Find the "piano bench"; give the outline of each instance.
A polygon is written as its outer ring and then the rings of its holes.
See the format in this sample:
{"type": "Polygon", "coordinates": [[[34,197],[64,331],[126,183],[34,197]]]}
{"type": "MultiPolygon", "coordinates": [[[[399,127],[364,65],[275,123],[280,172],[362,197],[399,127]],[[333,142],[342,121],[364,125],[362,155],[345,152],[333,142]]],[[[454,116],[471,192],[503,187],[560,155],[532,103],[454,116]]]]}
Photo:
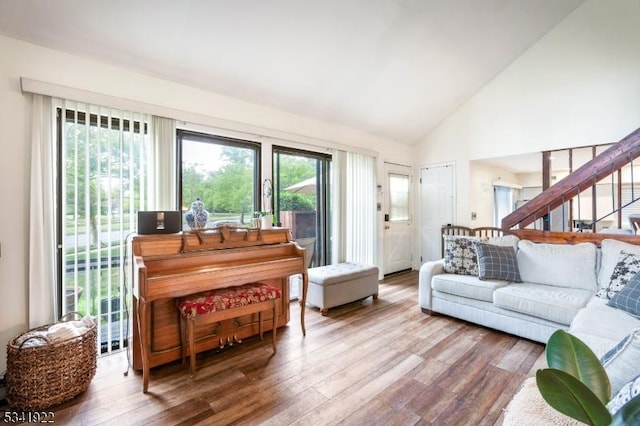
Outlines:
{"type": "Polygon", "coordinates": [[[219,289],[190,295],[177,300],[177,306],[180,313],[182,356],[184,363],[187,351],[189,355],[191,376],[195,375],[196,365],[196,350],[195,327],[204,324],[210,324],[251,314],[258,313],[259,317],[259,329],[260,339],[263,339],[263,313],[271,311],[273,315],[272,322],[272,342],[273,352],[276,353],[276,335],[278,311],[278,300],[283,296],[280,289],[261,283],[243,285],[219,289]]]}

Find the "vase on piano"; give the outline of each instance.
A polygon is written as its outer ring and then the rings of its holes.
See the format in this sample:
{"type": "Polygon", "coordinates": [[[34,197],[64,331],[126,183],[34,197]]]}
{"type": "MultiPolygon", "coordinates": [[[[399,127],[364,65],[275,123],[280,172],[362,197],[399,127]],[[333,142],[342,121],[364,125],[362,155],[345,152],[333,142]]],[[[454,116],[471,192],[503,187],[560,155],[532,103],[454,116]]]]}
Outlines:
{"type": "Polygon", "coordinates": [[[191,209],[185,215],[185,219],[190,228],[195,229],[201,229],[206,227],[209,217],[209,213],[204,209],[204,204],[199,197],[191,204],[191,209]]]}
{"type": "Polygon", "coordinates": [[[264,229],[270,229],[272,228],[273,216],[272,214],[266,214],[262,216],[261,217],[261,228],[264,229]]]}

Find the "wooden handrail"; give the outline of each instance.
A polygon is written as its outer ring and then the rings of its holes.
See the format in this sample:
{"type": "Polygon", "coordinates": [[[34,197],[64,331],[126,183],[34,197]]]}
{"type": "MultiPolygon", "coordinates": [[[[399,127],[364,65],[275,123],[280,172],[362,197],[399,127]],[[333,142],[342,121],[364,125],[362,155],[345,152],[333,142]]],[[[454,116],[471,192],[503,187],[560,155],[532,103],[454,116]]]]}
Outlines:
{"type": "Polygon", "coordinates": [[[621,140],[579,168],[569,175],[535,197],[520,208],[503,218],[501,229],[510,229],[516,226],[522,229],[536,220],[548,214],[568,200],[576,196],[586,189],[594,185],[599,181],[617,171],[640,156],[640,127],[621,140]]]}

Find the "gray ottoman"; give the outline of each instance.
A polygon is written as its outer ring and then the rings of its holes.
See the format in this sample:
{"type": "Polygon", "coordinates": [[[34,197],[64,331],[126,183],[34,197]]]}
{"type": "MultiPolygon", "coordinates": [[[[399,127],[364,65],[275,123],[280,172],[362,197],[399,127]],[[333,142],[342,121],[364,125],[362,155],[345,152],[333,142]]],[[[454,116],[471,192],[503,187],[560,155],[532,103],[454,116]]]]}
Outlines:
{"type": "Polygon", "coordinates": [[[308,269],[308,284],[307,303],[319,307],[322,315],[326,315],[329,308],[356,301],[371,296],[376,300],[378,296],[378,267],[371,265],[366,265],[349,262],[318,267],[308,269]]]}

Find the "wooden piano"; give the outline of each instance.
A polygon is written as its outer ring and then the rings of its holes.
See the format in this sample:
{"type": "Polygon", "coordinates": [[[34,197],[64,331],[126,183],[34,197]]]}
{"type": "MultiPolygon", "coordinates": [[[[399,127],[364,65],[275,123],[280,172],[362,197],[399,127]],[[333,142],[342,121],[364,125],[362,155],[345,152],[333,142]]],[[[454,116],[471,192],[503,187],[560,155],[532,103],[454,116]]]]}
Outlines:
{"type": "MultiPolygon", "coordinates": [[[[283,228],[275,228],[266,230],[224,227],[191,231],[167,235],[139,235],[132,238],[133,299],[133,367],[143,372],[143,392],[148,391],[149,369],[181,358],[180,324],[174,298],[208,290],[257,282],[262,282],[281,288],[283,296],[279,308],[278,328],[289,322],[289,276],[302,273],[301,324],[303,336],[305,332],[304,316],[308,282],[304,250],[290,240],[290,230],[283,228]]],[[[197,352],[218,347],[219,341],[244,338],[259,334],[258,315],[254,314],[219,323],[213,332],[216,338],[204,339],[197,343],[197,352]]],[[[212,334],[212,329],[196,329],[196,338],[212,334]]]]}

